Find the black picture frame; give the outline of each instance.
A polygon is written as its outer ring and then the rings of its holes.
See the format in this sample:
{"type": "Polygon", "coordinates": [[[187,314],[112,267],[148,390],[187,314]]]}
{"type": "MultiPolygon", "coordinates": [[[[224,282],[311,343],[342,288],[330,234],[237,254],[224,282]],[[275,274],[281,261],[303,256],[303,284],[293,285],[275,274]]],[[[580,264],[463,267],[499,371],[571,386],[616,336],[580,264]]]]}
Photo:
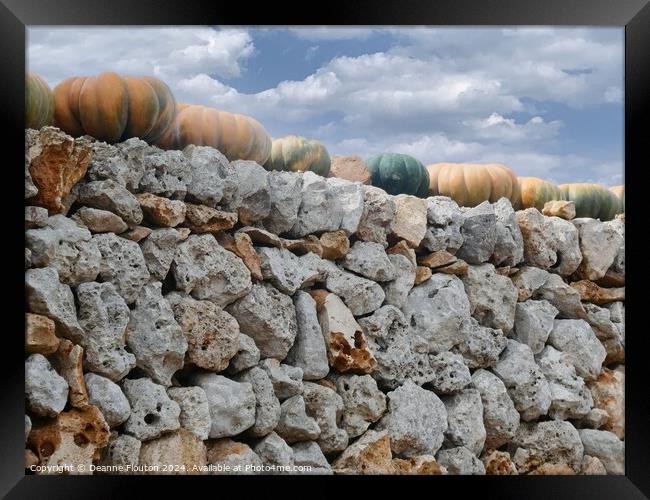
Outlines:
{"type": "MultiPolygon", "coordinates": [[[[389,480],[396,482],[401,494],[415,494],[416,489],[429,495],[461,494],[474,487],[483,498],[554,499],[650,499],[650,394],[647,388],[645,367],[649,339],[642,322],[643,278],[640,257],[642,246],[633,240],[645,236],[641,203],[642,165],[647,163],[646,117],[650,115],[650,0],[396,0],[380,2],[369,0],[329,0],[325,3],[261,3],[155,0],[0,0],[0,84],[3,155],[3,173],[11,178],[3,192],[4,238],[3,293],[3,386],[0,392],[0,493],[7,498],[110,498],[131,497],[143,488],[151,488],[154,477],[79,477],[26,476],[24,470],[23,394],[24,366],[19,351],[24,351],[22,339],[24,296],[13,290],[24,290],[24,275],[19,265],[25,248],[22,206],[22,161],[24,134],[24,95],[26,26],[33,25],[455,25],[578,25],[625,27],[625,172],[628,214],[625,221],[633,227],[627,234],[628,285],[632,290],[626,304],[629,323],[626,354],[626,476],[597,476],[553,477],[511,476],[504,478],[491,476],[395,477],[258,477],[180,478],[183,494],[225,494],[231,487],[243,492],[256,482],[266,495],[284,491],[284,496],[338,496],[351,493],[352,483],[363,482],[362,488],[377,484],[383,489],[389,480]],[[340,484],[319,488],[313,482],[318,479],[340,484]],[[286,489],[289,482],[297,484],[286,489]]],[[[170,493],[172,485],[168,478],[157,478],[170,493]]]]}

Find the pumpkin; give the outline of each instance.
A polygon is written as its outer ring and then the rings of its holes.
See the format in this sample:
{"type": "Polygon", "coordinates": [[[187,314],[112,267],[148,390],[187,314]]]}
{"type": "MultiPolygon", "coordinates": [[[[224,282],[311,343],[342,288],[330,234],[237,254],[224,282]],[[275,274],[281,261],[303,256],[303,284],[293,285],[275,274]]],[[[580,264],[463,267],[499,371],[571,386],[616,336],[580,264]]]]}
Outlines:
{"type": "Polygon", "coordinates": [[[25,98],[26,120],[26,128],[39,129],[52,123],[54,111],[54,103],[53,94],[49,86],[43,78],[36,74],[29,72],[26,76],[25,98]]]}
{"type": "Polygon", "coordinates": [[[176,104],[172,91],[162,81],[152,77],[123,77],[111,72],[106,72],[94,77],[71,77],[61,82],[54,90],[54,116],[56,125],[70,135],[77,136],[88,134],[99,140],[111,143],[125,140],[132,137],[137,137],[153,144],[171,124],[174,120],[176,104]]]}
{"type": "Polygon", "coordinates": [[[299,172],[310,171],[326,178],[330,172],[331,160],[327,150],[322,143],[315,140],[308,140],[300,136],[291,135],[283,138],[274,139],[272,143],[271,154],[265,165],[266,170],[279,170],[299,172]]]}
{"type": "Polygon", "coordinates": [[[429,195],[434,196],[440,195],[450,197],[461,206],[474,207],[485,201],[493,203],[504,197],[508,198],[515,209],[519,207],[521,201],[519,183],[517,177],[509,167],[499,164],[469,164],[447,163],[435,163],[427,166],[430,180],[429,185],[429,195]]]}
{"type": "Polygon", "coordinates": [[[625,187],[624,185],[620,185],[618,186],[610,187],[609,190],[615,194],[620,200],[620,210],[622,214],[624,212],[625,202],[625,187]]]}
{"type": "Polygon", "coordinates": [[[521,196],[521,208],[525,209],[535,207],[541,212],[546,202],[560,200],[565,200],[564,194],[558,186],[548,181],[534,177],[518,177],[521,196]]]}
{"type": "Polygon", "coordinates": [[[261,124],[252,117],[232,113],[201,105],[179,104],[174,122],[156,144],[163,149],[182,149],[191,144],[199,146],[209,146],[217,149],[231,161],[236,160],[251,160],[263,165],[267,160],[271,152],[271,139],[261,124]]]}
{"type": "Polygon", "coordinates": [[[567,200],[575,202],[576,210],[576,217],[587,217],[607,221],[613,219],[617,213],[620,213],[622,208],[619,198],[612,192],[603,186],[598,184],[588,183],[571,183],[558,186],[561,188],[567,200]]]}
{"type": "Polygon", "coordinates": [[[393,195],[402,194],[413,195],[421,197],[426,197],[428,191],[429,181],[429,177],[426,169],[422,163],[409,155],[397,153],[382,153],[371,158],[366,162],[371,176],[371,184],[383,189],[388,193],[393,195]]]}

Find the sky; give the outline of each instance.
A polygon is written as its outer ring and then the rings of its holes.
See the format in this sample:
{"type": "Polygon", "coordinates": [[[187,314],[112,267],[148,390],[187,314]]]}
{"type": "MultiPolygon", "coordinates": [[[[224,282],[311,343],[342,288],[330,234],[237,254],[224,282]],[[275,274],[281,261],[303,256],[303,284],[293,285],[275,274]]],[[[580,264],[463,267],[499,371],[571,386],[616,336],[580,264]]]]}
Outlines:
{"type": "Polygon", "coordinates": [[[598,182],[609,186],[623,183],[624,147],[624,28],[565,27],[259,27],[28,27],[28,69],[44,77],[52,87],[71,75],[92,75],[109,70],[126,75],[153,75],[166,81],[178,101],[206,105],[253,116],[260,121],[273,138],[293,134],[322,141],[331,154],[367,157],[384,151],[410,154],[424,163],[449,162],[505,163],[520,176],[536,176],[555,182],[598,182]]]}

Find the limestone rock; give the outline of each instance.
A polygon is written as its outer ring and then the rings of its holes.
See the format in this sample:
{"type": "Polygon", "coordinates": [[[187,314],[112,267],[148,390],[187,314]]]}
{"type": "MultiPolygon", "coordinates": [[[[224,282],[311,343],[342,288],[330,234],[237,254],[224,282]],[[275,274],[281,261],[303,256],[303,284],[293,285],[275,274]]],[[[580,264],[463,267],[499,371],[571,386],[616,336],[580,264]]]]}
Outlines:
{"type": "Polygon", "coordinates": [[[278,172],[274,171],[268,173],[268,184],[270,199],[270,210],[268,215],[263,221],[264,227],[273,233],[278,234],[282,234],[288,232],[296,222],[298,218],[298,212],[302,199],[301,191],[303,183],[302,175],[294,172],[278,172]]]}
{"type": "Polygon", "coordinates": [[[74,214],[73,219],[77,220],[84,224],[88,229],[94,233],[112,232],[117,234],[125,232],[128,228],[128,226],[121,217],[110,211],[87,207],[82,207],[74,214]]]}
{"type": "Polygon", "coordinates": [[[397,210],[393,197],[389,195],[383,190],[379,188],[371,186],[364,186],[364,210],[357,231],[357,237],[364,241],[370,241],[381,243],[384,247],[388,246],[387,237],[391,230],[391,225],[396,215],[397,210]]]}
{"type": "Polygon", "coordinates": [[[389,255],[401,255],[409,260],[413,265],[417,265],[417,257],[414,249],[409,246],[405,240],[401,240],[392,246],[386,249],[386,253],[389,255]]]}
{"type": "Polygon", "coordinates": [[[338,231],[326,232],[321,235],[319,240],[322,248],[322,258],[330,260],[336,260],[345,256],[348,252],[350,248],[349,240],[344,231],[340,230],[338,231]]]}
{"type": "Polygon", "coordinates": [[[565,220],[570,220],[574,219],[576,215],[575,202],[571,201],[557,200],[546,202],[542,210],[543,215],[551,217],[553,216],[558,217],[565,220]]]}
{"type": "Polygon", "coordinates": [[[285,400],[281,405],[281,412],[278,425],[275,431],[281,437],[289,444],[301,441],[309,441],[317,439],[320,434],[320,428],[314,419],[308,416],[306,412],[305,402],[302,396],[297,395],[285,400]]]}
{"type": "Polygon", "coordinates": [[[433,252],[444,250],[454,254],[463,244],[463,236],[461,232],[461,227],[463,224],[463,215],[455,201],[448,197],[441,196],[427,197],[427,230],[421,244],[426,249],[433,252]]]}
{"type": "Polygon", "coordinates": [[[510,278],[518,290],[518,302],[524,302],[531,298],[535,292],[545,284],[549,277],[549,273],[545,270],[530,266],[523,266],[510,278]]]}
{"type": "Polygon", "coordinates": [[[31,229],[45,227],[48,217],[48,211],[46,208],[35,206],[25,206],[25,214],[24,218],[25,222],[25,229],[31,229]]]}
{"type": "Polygon", "coordinates": [[[613,433],[620,439],[624,439],[625,435],[625,373],[623,365],[613,370],[605,368],[595,380],[588,383],[593,399],[594,405],[596,408],[604,410],[607,414],[607,418],[602,428],[613,433]]]}
{"type": "Polygon", "coordinates": [[[567,464],[575,473],[580,471],[583,454],[583,446],[578,431],[570,422],[553,420],[535,423],[522,423],[519,428],[513,440],[513,445],[516,449],[513,460],[520,474],[529,473],[543,464],[567,464]]]}
{"type": "Polygon", "coordinates": [[[176,200],[183,200],[187,192],[187,185],[193,182],[192,170],[187,157],[183,155],[182,151],[173,150],[163,151],[157,148],[151,148],[144,157],[143,161],[144,173],[140,181],[140,190],[146,192],[159,196],[176,200]]]}
{"type": "Polygon", "coordinates": [[[155,225],[166,227],[175,227],[185,220],[186,212],[186,205],[182,201],[176,200],[172,200],[149,193],[143,193],[136,195],[145,218],[149,222],[155,225]]]}
{"type": "Polygon", "coordinates": [[[467,386],[471,381],[471,376],[468,367],[464,364],[463,357],[450,351],[445,351],[430,357],[429,361],[435,377],[430,383],[436,393],[445,394],[451,394],[461,390],[467,386]]]}
{"type": "Polygon", "coordinates": [[[206,393],[201,387],[193,387],[170,387],[167,391],[169,397],[179,405],[180,409],[179,421],[182,428],[193,433],[199,440],[207,440],[212,425],[209,405],[206,393]]]}
{"type": "Polygon", "coordinates": [[[455,394],[443,397],[442,400],[446,408],[448,425],[445,434],[445,444],[451,447],[458,446],[464,446],[476,455],[480,454],[485,443],[486,435],[486,430],[483,423],[483,408],[481,395],[477,389],[473,388],[467,388],[460,391],[455,394]]]}
{"type": "Polygon", "coordinates": [[[412,457],[407,459],[399,458],[395,458],[392,462],[394,470],[394,474],[407,475],[443,475],[447,473],[446,467],[440,466],[433,455],[421,455],[416,457],[412,457]]]}
{"type": "Polygon", "coordinates": [[[341,427],[344,407],[342,398],[333,390],[324,386],[310,382],[305,382],[304,387],[303,398],[305,402],[307,415],[315,420],[321,431],[317,442],[326,455],[344,450],[348,443],[348,436],[346,431],[341,427]]]}
{"type": "Polygon", "coordinates": [[[615,228],[608,224],[596,219],[583,218],[579,218],[572,221],[577,230],[578,228],[580,249],[583,258],[576,272],[576,278],[594,281],[604,276],[607,271],[612,265],[618,254],[620,248],[624,242],[623,236],[618,233],[615,228]]]}
{"type": "Polygon", "coordinates": [[[486,475],[518,475],[517,470],[508,452],[500,451],[492,449],[487,451],[481,458],[481,460],[485,467],[485,471],[486,475]]]}
{"type": "Polygon", "coordinates": [[[309,171],[303,174],[302,197],[296,222],[288,234],[294,237],[302,237],[308,234],[339,230],[343,216],[343,207],[339,205],[338,197],[325,179],[309,171]]]}
{"type": "Polygon", "coordinates": [[[593,331],[587,322],[583,320],[555,320],[553,329],[549,336],[549,344],[566,354],[569,361],[575,368],[578,375],[588,380],[596,378],[601,370],[602,364],[606,356],[606,351],[595,335],[593,331]]]}
{"type": "Polygon", "coordinates": [[[298,289],[312,285],[315,281],[323,279],[323,273],[315,263],[312,256],[305,256],[297,257],[288,250],[284,249],[264,247],[256,248],[261,260],[261,268],[264,279],[271,282],[274,286],[284,293],[292,296],[298,289]]]}
{"type": "Polygon", "coordinates": [[[586,318],[586,313],[582,304],[580,293],[572,286],[567,285],[560,276],[553,274],[549,274],[545,283],[533,294],[532,298],[538,300],[545,300],[549,302],[559,311],[557,318],[586,318]]]}
{"type": "Polygon", "coordinates": [[[587,280],[582,280],[571,283],[571,287],[579,293],[579,298],[583,301],[592,303],[598,305],[603,305],[618,301],[625,301],[625,287],[615,288],[606,288],[598,286],[597,284],[587,280]]]}
{"type": "Polygon", "coordinates": [[[300,368],[281,363],[277,359],[267,358],[260,363],[260,367],[266,372],[270,379],[275,393],[279,400],[282,401],[293,396],[298,395],[303,393],[302,371],[300,368]]]}
{"type": "Polygon", "coordinates": [[[324,284],[327,289],[341,298],[345,304],[355,316],[365,315],[371,313],[380,307],[384,301],[385,297],[385,293],[379,284],[373,281],[363,278],[342,270],[332,263],[328,261],[322,261],[322,265],[327,274],[324,284]]]}
{"type": "Polygon", "coordinates": [[[401,194],[393,197],[393,201],[395,205],[396,211],[394,218],[391,225],[391,235],[395,238],[405,240],[411,248],[417,248],[420,244],[425,235],[427,227],[427,202],[424,200],[415,196],[401,194]]]}
{"type": "Polygon", "coordinates": [[[331,158],[331,165],[329,175],[331,177],[341,178],[353,182],[359,182],[362,184],[367,185],[371,184],[370,174],[366,164],[360,156],[339,156],[333,155],[331,158]]]}
{"type": "Polygon", "coordinates": [[[114,431],[111,435],[109,443],[102,451],[102,457],[97,465],[104,466],[123,467],[127,469],[120,473],[127,475],[134,474],[133,470],[139,463],[139,457],[141,446],[141,442],[137,439],[127,434],[119,434],[114,431]]]}
{"type": "Polygon", "coordinates": [[[183,151],[183,155],[187,158],[191,175],[191,181],[187,183],[187,198],[207,206],[212,207],[221,202],[229,203],[237,189],[234,168],[223,154],[214,148],[203,146],[188,145],[183,151]]]}
{"type": "Polygon", "coordinates": [[[37,415],[47,417],[54,417],[63,410],[67,402],[69,389],[66,380],[57,373],[47,359],[42,354],[31,354],[25,362],[25,396],[28,408],[37,415]]]}
{"type": "Polygon", "coordinates": [[[58,348],[60,340],[55,334],[55,323],[50,318],[38,314],[26,313],[25,318],[25,351],[30,354],[37,353],[45,355],[54,353],[58,348]]]}
{"type": "Polygon", "coordinates": [[[550,333],[553,328],[555,318],[558,313],[557,309],[547,301],[543,300],[527,300],[529,301],[517,303],[516,307],[514,327],[516,340],[529,346],[534,354],[538,354],[542,351],[550,333]]]}
{"type": "Polygon", "coordinates": [[[357,231],[364,209],[364,191],[361,184],[343,179],[335,178],[328,178],[327,183],[328,187],[337,206],[341,209],[342,213],[341,220],[338,229],[342,230],[348,235],[352,235],[357,231]]]}
{"type": "Polygon", "coordinates": [[[310,470],[306,473],[310,474],[327,475],[332,475],[333,472],[329,463],[317,443],[313,441],[306,441],[302,442],[298,442],[291,446],[294,454],[294,462],[296,466],[309,466],[310,470]]]}
{"type": "Polygon", "coordinates": [[[608,474],[617,475],[623,475],[625,472],[625,446],[624,442],[618,439],[615,434],[608,431],[595,430],[589,429],[581,429],[578,433],[583,445],[585,454],[598,458],[602,463],[608,474]]]}
{"type": "Polygon", "coordinates": [[[136,192],[138,188],[145,169],[144,160],[145,153],[150,152],[150,147],[146,142],[134,137],[117,144],[109,144],[99,141],[92,142],[92,154],[87,177],[93,181],[110,179],[132,192],[136,192]]]}
{"type": "Polygon", "coordinates": [[[120,217],[126,223],[132,225],[136,225],[141,223],[143,219],[143,212],[137,198],[124,187],[111,179],[97,181],[93,181],[83,185],[79,192],[78,202],[84,205],[97,209],[105,210],[113,213],[120,217]]]}
{"type": "Polygon", "coordinates": [[[89,405],[88,394],[84,378],[82,362],[83,358],[83,348],[66,339],[61,339],[57,352],[52,357],[52,364],[55,369],[65,380],[69,386],[68,397],[71,406],[79,408],[84,408],[89,405]]]}
{"type": "Polygon", "coordinates": [[[430,268],[422,266],[417,266],[415,270],[414,286],[418,286],[428,280],[432,276],[432,272],[430,268]]]}
{"type": "Polygon", "coordinates": [[[239,337],[239,347],[237,353],[231,359],[227,371],[229,373],[236,373],[257,365],[260,360],[260,352],[252,338],[240,332],[239,337]]]}
{"type": "Polygon", "coordinates": [[[294,464],[294,456],[292,448],[279,436],[274,431],[262,439],[254,448],[255,453],[258,455],[263,465],[269,468],[269,474],[278,474],[282,472],[281,467],[287,467],[290,471],[294,464]]]}
{"type": "Polygon", "coordinates": [[[180,414],[180,407],[176,402],[169,398],[163,386],[155,383],[150,378],[141,378],[139,379],[125,379],[122,383],[122,389],[130,404],[131,412],[124,425],[124,431],[142,441],[157,438],[166,432],[176,430],[180,428],[179,418],[180,414]]]}
{"type": "Polygon", "coordinates": [[[88,397],[90,404],[96,406],[105,418],[107,424],[111,427],[117,427],[126,421],[129,417],[131,412],[131,408],[128,400],[122,391],[120,387],[109,379],[93,373],[86,373],[84,377],[88,393],[88,397]]]}
{"type": "Polygon", "coordinates": [[[185,429],[180,429],[171,433],[143,443],[139,455],[139,462],[141,466],[158,467],[152,474],[175,475],[190,475],[202,473],[202,468],[207,464],[206,448],[204,443],[193,433],[185,429]],[[163,466],[171,466],[168,470],[164,470],[163,466]]]}
{"type": "Polygon", "coordinates": [[[256,469],[261,469],[262,463],[258,455],[246,444],[234,441],[228,438],[214,440],[208,441],[207,457],[208,463],[213,465],[217,470],[211,474],[241,475],[248,475],[256,473],[256,469]]]}
{"type": "Polygon", "coordinates": [[[126,239],[137,243],[146,238],[151,234],[153,230],[149,228],[142,226],[134,226],[133,228],[125,232],[120,234],[121,237],[126,239]]]}
{"type": "Polygon", "coordinates": [[[463,222],[461,228],[461,233],[463,237],[463,243],[456,253],[456,255],[470,264],[481,264],[488,261],[494,252],[495,247],[497,240],[497,217],[494,208],[487,200],[478,206],[465,210],[463,214],[463,222]]]}
{"type": "Polygon", "coordinates": [[[236,377],[236,381],[250,383],[256,399],[255,406],[255,424],[247,430],[247,433],[255,437],[261,437],[267,435],[277,427],[281,417],[281,408],[280,403],[275,393],[273,384],[266,371],[261,368],[256,366],[240,373],[236,377]]]}
{"type": "Polygon", "coordinates": [[[212,233],[232,228],[237,223],[238,219],[237,214],[232,212],[226,212],[205,206],[186,203],[185,205],[186,209],[184,226],[189,228],[193,233],[212,233]]]}
{"type": "Polygon", "coordinates": [[[510,201],[504,197],[492,205],[497,220],[495,225],[496,239],[491,261],[496,266],[515,266],[523,260],[523,238],[519,228],[516,216],[510,201]]]}
{"type": "Polygon", "coordinates": [[[452,264],[458,260],[455,256],[448,252],[444,250],[439,250],[441,251],[436,251],[418,259],[418,264],[421,265],[426,266],[432,269],[436,269],[442,267],[452,264]]]}
{"type": "Polygon", "coordinates": [[[378,388],[375,380],[369,375],[339,375],[335,379],[337,393],[343,398],[344,410],[342,424],[351,439],[364,433],[372,423],[376,422],[386,412],[386,397],[378,388]]]}
{"type": "Polygon", "coordinates": [[[354,272],[374,281],[384,282],[393,280],[396,276],[396,271],[392,263],[389,259],[382,245],[378,243],[372,242],[357,241],[352,247],[342,261],[342,266],[350,271],[354,272]]]}
{"type": "Polygon", "coordinates": [[[154,229],[149,236],[140,244],[141,250],[151,277],[159,281],[163,281],[166,277],[170,269],[176,250],[177,245],[182,239],[180,234],[176,229],[170,228],[154,229]]]}
{"type": "Polygon", "coordinates": [[[451,349],[462,355],[464,363],[470,368],[487,368],[492,366],[498,362],[500,355],[505,348],[507,339],[501,330],[482,326],[474,318],[470,318],[462,322],[458,338],[458,344],[451,349]]]}
{"type": "Polygon", "coordinates": [[[449,475],[485,475],[485,467],[481,461],[468,449],[462,446],[460,447],[450,448],[441,450],[437,453],[436,458],[437,462],[446,469],[449,475]]]}
{"type": "Polygon", "coordinates": [[[225,208],[230,211],[237,212],[239,220],[242,224],[249,225],[263,220],[270,215],[271,207],[271,200],[269,186],[267,180],[268,172],[254,161],[244,161],[238,160],[230,163],[236,175],[237,190],[229,203],[225,204],[225,208]]]}
{"type": "Polygon", "coordinates": [[[224,232],[216,234],[216,238],[220,245],[240,258],[251,274],[252,278],[262,282],[263,276],[261,268],[261,259],[253,246],[250,236],[244,233],[236,233],[232,236],[224,232]]]}
{"type": "Polygon", "coordinates": [[[373,430],[369,430],[345,450],[332,464],[332,468],[336,474],[389,474],[393,472],[391,447],[390,446],[390,439],[387,431],[378,432],[373,430]]]}
{"type": "Polygon", "coordinates": [[[581,471],[581,474],[588,475],[606,475],[607,471],[602,463],[598,458],[587,455],[584,455],[581,471]]]}

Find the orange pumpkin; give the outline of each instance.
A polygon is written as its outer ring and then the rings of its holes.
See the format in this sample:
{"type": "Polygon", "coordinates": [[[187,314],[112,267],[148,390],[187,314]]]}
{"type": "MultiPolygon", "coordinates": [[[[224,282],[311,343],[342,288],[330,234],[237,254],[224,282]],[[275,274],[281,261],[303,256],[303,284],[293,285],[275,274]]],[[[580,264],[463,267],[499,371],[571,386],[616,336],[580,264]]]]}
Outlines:
{"type": "Polygon", "coordinates": [[[26,74],[26,93],[25,97],[26,111],[26,128],[40,129],[44,126],[52,124],[54,104],[52,91],[46,81],[38,75],[33,73],[26,74]]]}
{"type": "Polygon", "coordinates": [[[170,89],[162,81],[152,77],[123,77],[111,72],[106,72],[94,77],[72,77],[65,80],[54,88],[54,124],[70,135],[77,136],[87,134],[106,142],[118,142],[133,137],[138,137],[150,143],[154,143],[174,120],[176,104],[170,89]]]}
{"type": "Polygon", "coordinates": [[[561,189],[556,185],[548,181],[535,177],[518,177],[521,194],[521,208],[525,209],[534,207],[541,211],[544,207],[545,203],[549,201],[565,200],[565,196],[561,189]]]}
{"type": "Polygon", "coordinates": [[[210,146],[220,151],[230,160],[251,160],[263,165],[268,159],[271,153],[272,140],[260,123],[252,117],[228,112],[200,105],[179,104],[175,121],[157,143],[159,147],[166,149],[181,149],[191,144],[199,146],[210,146]]]}
{"type": "Polygon", "coordinates": [[[518,208],[521,200],[518,179],[509,167],[499,164],[470,164],[448,163],[437,163],[426,166],[429,176],[429,196],[449,196],[461,206],[474,207],[485,201],[495,202],[504,197],[508,198],[514,207],[518,208]]]}

